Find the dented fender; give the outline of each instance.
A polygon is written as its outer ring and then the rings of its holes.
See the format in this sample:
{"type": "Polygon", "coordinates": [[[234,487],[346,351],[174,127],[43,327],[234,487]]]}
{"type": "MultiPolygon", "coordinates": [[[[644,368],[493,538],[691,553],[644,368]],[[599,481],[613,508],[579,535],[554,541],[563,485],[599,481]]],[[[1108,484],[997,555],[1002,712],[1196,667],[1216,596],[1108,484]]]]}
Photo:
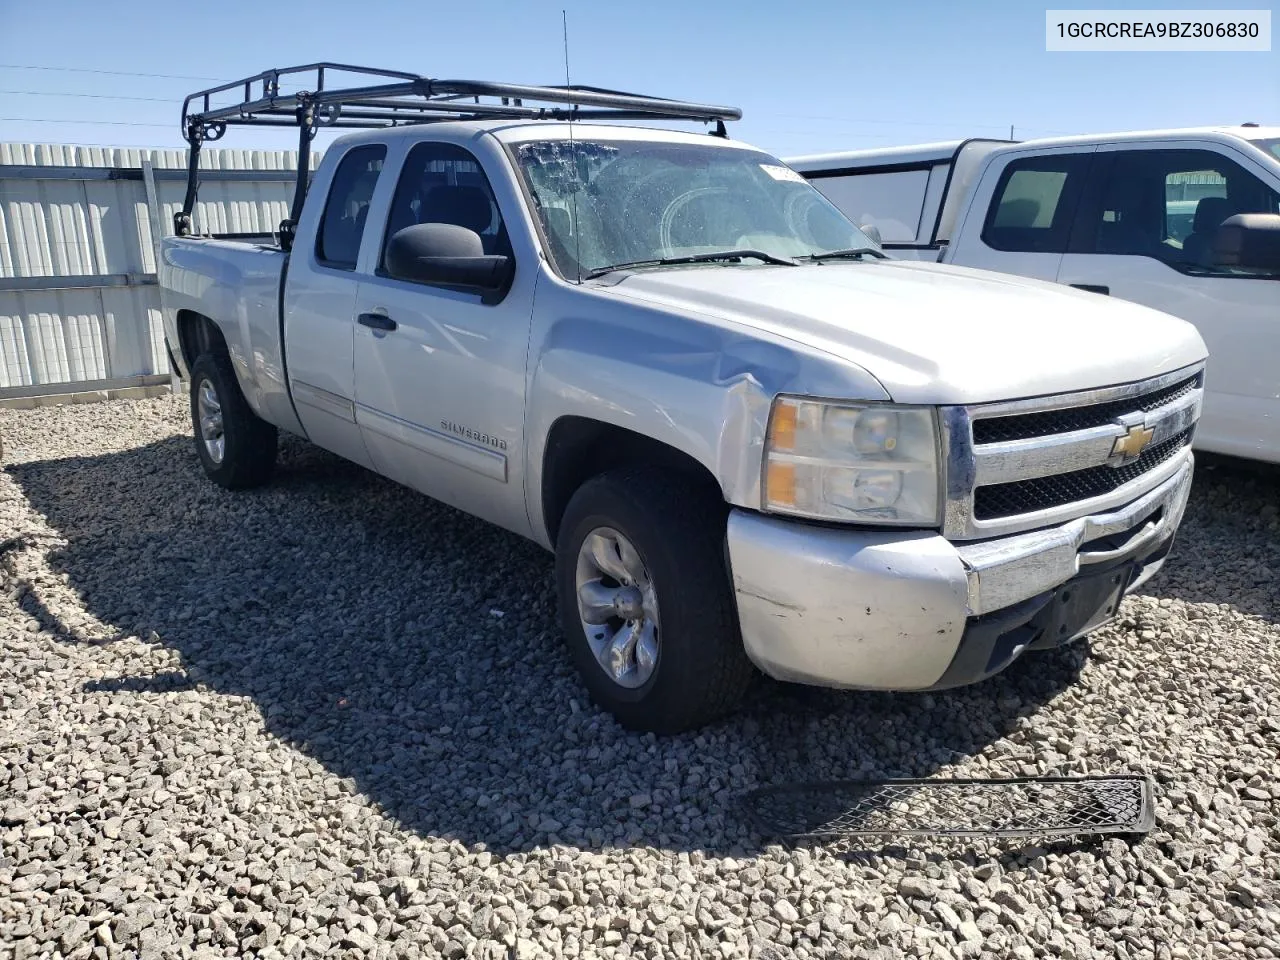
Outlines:
{"type": "Polygon", "coordinates": [[[567,416],[580,417],[627,429],[675,448],[703,465],[715,478],[727,503],[755,509],[760,505],[761,462],[771,403],[779,393],[798,392],[809,395],[864,400],[889,399],[882,386],[866,370],[811,347],[712,316],[661,309],[611,294],[606,286],[570,284],[545,276],[540,279],[535,301],[527,387],[526,446],[526,499],[534,537],[550,548],[542,507],[542,476],[547,440],[556,421],[567,416]]]}

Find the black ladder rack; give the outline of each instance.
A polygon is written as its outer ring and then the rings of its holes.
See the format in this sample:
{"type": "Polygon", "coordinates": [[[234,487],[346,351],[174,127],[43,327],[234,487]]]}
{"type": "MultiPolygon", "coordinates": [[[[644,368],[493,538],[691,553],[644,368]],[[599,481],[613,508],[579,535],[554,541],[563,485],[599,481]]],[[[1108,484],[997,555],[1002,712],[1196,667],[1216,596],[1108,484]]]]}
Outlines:
{"type": "Polygon", "coordinates": [[[268,70],[253,76],[193,93],[184,100],[181,119],[182,133],[189,144],[188,185],[182,211],[174,215],[175,233],[186,236],[191,234],[191,216],[198,189],[198,158],[203,142],[220,140],[230,125],[295,126],[299,129],[299,171],[290,217],[279,227],[282,245],[289,247],[308,184],[310,143],[320,128],[375,128],[457,120],[496,119],[521,120],[685,120],[716,124],[715,134],[726,136],[724,121],[741,119],[741,109],[666,99],[588,86],[539,86],[482,81],[434,79],[406,72],[326,62],[305,65],[268,70]],[[370,81],[365,86],[326,88],[326,73],[357,75],[370,81]],[[300,83],[307,89],[282,93],[281,80],[300,83]],[[215,105],[218,95],[236,92],[239,102],[215,105]]]}

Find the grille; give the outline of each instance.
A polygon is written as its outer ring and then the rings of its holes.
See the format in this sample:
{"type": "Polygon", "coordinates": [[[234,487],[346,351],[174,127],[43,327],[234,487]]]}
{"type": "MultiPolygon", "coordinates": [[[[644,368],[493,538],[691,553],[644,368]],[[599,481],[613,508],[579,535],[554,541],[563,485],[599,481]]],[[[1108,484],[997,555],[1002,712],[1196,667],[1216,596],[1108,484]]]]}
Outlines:
{"type": "Polygon", "coordinates": [[[1103,465],[1058,475],[979,487],[974,495],[974,517],[979,520],[993,520],[1048,509],[1104,495],[1154,469],[1174,456],[1189,443],[1193,428],[1189,428],[1146,450],[1133,462],[1118,468],[1103,465]]]}
{"type": "Polygon", "coordinates": [[[1120,775],[1116,776],[993,780],[924,780],[846,781],[794,784],[758,788],[743,796],[743,809],[765,836],[804,840],[836,841],[862,836],[885,837],[1016,837],[1149,832],[1154,826],[1153,784],[1147,777],[1120,775]]]}
{"type": "Polygon", "coordinates": [[[1085,406],[1018,414],[974,420],[973,424],[974,444],[985,444],[1048,436],[1110,424],[1118,416],[1139,411],[1149,412],[1183,397],[1199,386],[1200,373],[1188,379],[1145,395],[1085,406]]]}

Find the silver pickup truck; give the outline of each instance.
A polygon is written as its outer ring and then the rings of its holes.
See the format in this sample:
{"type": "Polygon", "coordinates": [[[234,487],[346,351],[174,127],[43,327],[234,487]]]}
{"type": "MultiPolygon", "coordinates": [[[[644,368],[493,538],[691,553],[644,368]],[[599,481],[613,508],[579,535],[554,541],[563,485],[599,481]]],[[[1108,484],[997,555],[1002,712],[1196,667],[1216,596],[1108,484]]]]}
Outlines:
{"type": "Polygon", "coordinates": [[[281,95],[278,70],[242,82],[243,103],[214,109],[205,91],[183,109],[194,178],[160,265],[166,335],[190,390],[196,450],[209,477],[228,488],[252,487],[270,478],[280,428],[552,550],[566,642],[593,697],[628,727],[663,732],[694,728],[734,708],[756,668],[781,679],[846,688],[922,691],[984,680],[1024,653],[1077,639],[1114,615],[1120,599],[1161,567],[1183,513],[1192,477],[1191,439],[1201,407],[1205,346],[1191,325],[1153,310],[1024,278],[889,258],[808,183],[776,158],[724,136],[735,110],[584,88],[518,87],[372,71],[381,82],[334,90],[320,77],[307,93],[281,95]],[[330,145],[310,182],[300,176],[293,214],[271,243],[190,236],[199,146],[233,124],[296,117],[304,151],[317,125],[369,127],[330,145]],[[714,135],[619,125],[645,117],[711,122],[714,135]]]}

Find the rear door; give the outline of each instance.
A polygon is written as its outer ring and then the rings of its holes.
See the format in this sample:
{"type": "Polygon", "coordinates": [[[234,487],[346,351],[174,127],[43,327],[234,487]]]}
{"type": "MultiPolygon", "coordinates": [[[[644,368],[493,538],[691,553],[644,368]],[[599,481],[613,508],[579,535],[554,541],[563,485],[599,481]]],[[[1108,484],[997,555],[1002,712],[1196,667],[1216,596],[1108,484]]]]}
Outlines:
{"type": "Polygon", "coordinates": [[[300,421],[314,443],[367,467],[371,464],[355,418],[354,340],[357,281],[356,267],[370,204],[388,150],[384,144],[362,144],[349,148],[338,163],[326,197],[312,196],[320,210],[314,229],[304,221],[299,227],[298,236],[315,236],[312,245],[296,244],[290,256],[284,296],[284,333],[291,393],[300,421]]]}
{"type": "Polygon", "coordinates": [[[959,225],[947,261],[959,265],[1005,272],[1050,281],[1055,280],[1065,251],[1094,148],[1087,146],[998,155],[978,183],[963,223],[959,225]]]}
{"type": "Polygon", "coordinates": [[[1204,411],[1195,442],[1198,448],[1259,459],[1280,460],[1280,291],[1280,270],[1241,271],[1214,266],[1212,255],[1213,235],[1220,221],[1238,212],[1280,212],[1280,189],[1248,155],[1205,140],[1103,145],[1100,149],[1058,277],[1062,283],[1093,289],[1168,312],[1195,324],[1209,348],[1204,411]]]}

